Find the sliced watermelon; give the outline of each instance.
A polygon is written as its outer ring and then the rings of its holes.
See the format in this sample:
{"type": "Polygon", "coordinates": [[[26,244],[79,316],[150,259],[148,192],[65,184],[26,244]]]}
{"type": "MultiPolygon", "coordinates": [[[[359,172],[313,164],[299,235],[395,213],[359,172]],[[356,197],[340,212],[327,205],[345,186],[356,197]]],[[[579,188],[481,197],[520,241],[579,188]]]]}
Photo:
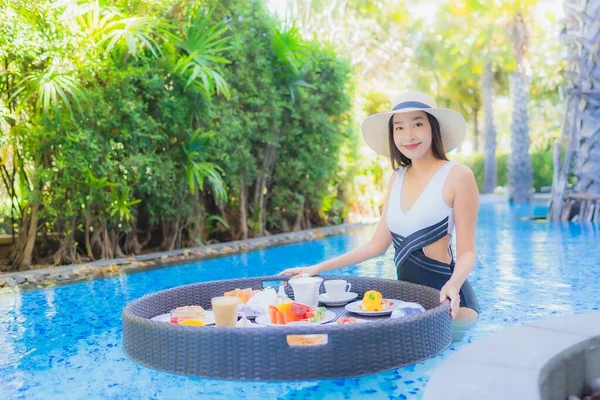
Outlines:
{"type": "Polygon", "coordinates": [[[292,310],[294,314],[295,314],[300,318],[304,317],[305,314],[310,311],[310,307],[306,305],[299,303],[294,302],[291,307],[292,310]]]}

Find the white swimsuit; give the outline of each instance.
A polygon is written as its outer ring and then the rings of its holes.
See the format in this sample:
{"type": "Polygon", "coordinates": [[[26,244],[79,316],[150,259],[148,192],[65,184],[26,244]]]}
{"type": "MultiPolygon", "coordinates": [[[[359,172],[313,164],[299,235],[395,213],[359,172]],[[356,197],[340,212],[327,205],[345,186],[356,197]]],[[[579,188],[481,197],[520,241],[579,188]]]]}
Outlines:
{"type": "Polygon", "coordinates": [[[407,167],[400,168],[393,185],[390,195],[386,221],[394,242],[397,251],[394,264],[398,267],[415,251],[423,248],[443,238],[448,234],[452,234],[454,229],[454,218],[453,209],[446,204],[443,198],[443,188],[450,171],[456,163],[448,162],[437,171],[410,209],[406,212],[402,210],[401,203],[403,182],[407,167]]]}

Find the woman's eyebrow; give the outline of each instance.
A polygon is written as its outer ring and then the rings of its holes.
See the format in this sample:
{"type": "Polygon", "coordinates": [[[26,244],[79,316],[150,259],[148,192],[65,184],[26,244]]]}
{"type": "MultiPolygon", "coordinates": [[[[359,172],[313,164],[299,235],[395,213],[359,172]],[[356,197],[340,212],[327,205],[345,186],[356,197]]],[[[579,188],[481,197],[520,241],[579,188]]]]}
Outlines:
{"type": "MultiPolygon", "coordinates": [[[[418,116],[412,119],[413,122],[419,120],[419,119],[423,120],[425,119],[421,116],[418,116]]],[[[394,122],[394,125],[398,125],[396,124],[402,125],[403,123],[403,121],[398,121],[394,122]]]]}

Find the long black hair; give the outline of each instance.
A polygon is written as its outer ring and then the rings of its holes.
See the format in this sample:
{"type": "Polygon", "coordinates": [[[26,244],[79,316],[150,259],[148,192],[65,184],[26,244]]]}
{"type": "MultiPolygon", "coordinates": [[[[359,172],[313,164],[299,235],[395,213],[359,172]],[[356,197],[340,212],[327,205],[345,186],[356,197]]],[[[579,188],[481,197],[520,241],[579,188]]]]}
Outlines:
{"type": "MultiPolygon", "coordinates": [[[[444,150],[441,135],[441,129],[438,120],[432,115],[426,112],[425,113],[430,123],[432,135],[432,149],[434,157],[440,160],[448,160],[448,159],[444,150]]],[[[412,162],[408,157],[404,156],[394,143],[393,132],[393,119],[394,115],[393,114],[389,121],[389,141],[390,157],[393,169],[395,170],[399,167],[407,166],[412,164],[412,162]]]]}

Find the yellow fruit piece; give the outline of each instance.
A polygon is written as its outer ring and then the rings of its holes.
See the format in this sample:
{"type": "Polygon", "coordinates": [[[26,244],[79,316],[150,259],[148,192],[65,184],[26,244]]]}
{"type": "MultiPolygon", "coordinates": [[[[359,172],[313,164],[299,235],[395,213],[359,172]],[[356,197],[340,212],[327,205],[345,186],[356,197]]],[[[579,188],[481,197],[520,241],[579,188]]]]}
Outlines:
{"type": "Polygon", "coordinates": [[[276,305],[277,310],[282,313],[283,313],[287,310],[290,310],[292,306],[293,302],[294,301],[288,300],[276,305]]]}
{"type": "Polygon", "coordinates": [[[201,321],[200,320],[188,319],[189,320],[184,320],[178,323],[181,325],[200,326],[204,326],[204,323],[201,321]]]}
{"type": "Polygon", "coordinates": [[[380,292],[374,290],[370,290],[365,293],[362,302],[364,308],[368,311],[380,311],[382,308],[382,296],[380,292]]]}

